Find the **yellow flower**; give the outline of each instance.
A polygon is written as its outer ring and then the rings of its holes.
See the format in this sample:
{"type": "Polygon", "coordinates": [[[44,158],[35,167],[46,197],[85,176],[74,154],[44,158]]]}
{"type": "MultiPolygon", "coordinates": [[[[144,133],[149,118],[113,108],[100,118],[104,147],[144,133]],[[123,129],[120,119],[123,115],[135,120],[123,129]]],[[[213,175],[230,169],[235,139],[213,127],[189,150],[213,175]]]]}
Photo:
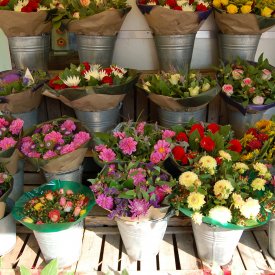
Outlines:
{"type": "Polygon", "coordinates": [[[191,192],[187,198],[188,207],[194,210],[194,211],[199,210],[205,203],[205,199],[204,201],[205,196],[203,194],[196,192],[191,192]]]}
{"type": "Polygon", "coordinates": [[[201,157],[198,163],[203,170],[205,169],[206,170],[212,175],[215,173],[215,169],[217,165],[217,163],[215,159],[213,157],[209,156],[205,156],[201,157]]]}
{"type": "Polygon", "coordinates": [[[227,7],[227,12],[230,14],[234,14],[238,13],[238,9],[237,6],[233,5],[234,4],[229,4],[227,7]]]}
{"type": "Polygon", "coordinates": [[[268,120],[261,120],[255,123],[255,128],[261,132],[263,133],[267,133],[269,132],[272,125],[272,121],[268,120]]]}
{"type": "Polygon", "coordinates": [[[34,205],[34,209],[38,211],[43,207],[43,204],[39,202],[40,203],[38,203],[34,205]]]}
{"type": "Polygon", "coordinates": [[[216,8],[221,8],[221,1],[219,0],[213,0],[213,6],[216,8]]]}
{"type": "Polygon", "coordinates": [[[241,158],[242,162],[243,161],[249,160],[253,158],[253,153],[251,152],[245,155],[242,155],[241,158]]]}
{"type": "Polygon", "coordinates": [[[251,186],[253,189],[254,190],[260,190],[258,191],[263,190],[263,191],[265,190],[265,186],[266,180],[265,180],[261,178],[257,178],[253,180],[251,184],[251,186]]]}
{"type": "Polygon", "coordinates": [[[26,217],[22,219],[24,222],[29,223],[33,223],[33,219],[30,218],[30,217],[26,217]]]}
{"type": "Polygon", "coordinates": [[[231,161],[232,159],[230,154],[222,150],[219,150],[219,154],[221,158],[227,160],[227,161],[231,161]]]}
{"type": "Polygon", "coordinates": [[[240,208],[244,203],[244,201],[240,194],[234,193],[232,195],[233,203],[235,208],[240,209],[240,208]]]}
{"type": "Polygon", "coordinates": [[[248,1],[247,0],[246,5],[250,5],[250,7],[253,3],[253,1],[248,1]]]}
{"type": "Polygon", "coordinates": [[[227,6],[229,2],[228,0],[221,0],[221,3],[223,6],[227,6]]]}
{"type": "Polygon", "coordinates": [[[179,182],[181,186],[182,185],[188,188],[189,187],[193,186],[196,181],[198,180],[198,176],[194,172],[188,171],[183,173],[182,173],[179,178],[179,182]]]}
{"type": "Polygon", "coordinates": [[[242,145],[245,147],[249,142],[255,138],[252,134],[245,134],[243,138],[241,140],[242,145]]]}
{"type": "Polygon", "coordinates": [[[241,13],[244,14],[250,13],[252,10],[250,5],[243,5],[241,8],[241,13]]]}
{"type": "Polygon", "coordinates": [[[195,224],[196,224],[200,225],[202,222],[203,215],[201,213],[197,212],[195,212],[191,217],[195,224]]]}
{"type": "Polygon", "coordinates": [[[265,7],[265,8],[261,10],[261,16],[267,17],[271,17],[271,16],[273,12],[273,10],[268,7],[265,7]]]}
{"type": "Polygon", "coordinates": [[[240,162],[236,162],[233,166],[233,168],[236,172],[237,171],[241,174],[242,174],[250,168],[244,163],[240,162]]]}
{"type": "Polygon", "coordinates": [[[170,77],[169,82],[173,85],[177,85],[181,77],[181,75],[179,74],[171,74],[170,77]]]}
{"type": "Polygon", "coordinates": [[[84,215],[86,213],[86,209],[82,209],[80,212],[80,216],[84,215]]]}
{"type": "Polygon", "coordinates": [[[258,162],[254,164],[253,163],[253,168],[257,171],[258,171],[260,176],[265,176],[266,174],[267,172],[268,174],[268,170],[265,164],[258,162]]]}
{"type": "Polygon", "coordinates": [[[227,199],[234,189],[230,181],[226,180],[220,180],[216,182],[214,186],[214,193],[216,197],[220,200],[225,199],[227,199]]]}

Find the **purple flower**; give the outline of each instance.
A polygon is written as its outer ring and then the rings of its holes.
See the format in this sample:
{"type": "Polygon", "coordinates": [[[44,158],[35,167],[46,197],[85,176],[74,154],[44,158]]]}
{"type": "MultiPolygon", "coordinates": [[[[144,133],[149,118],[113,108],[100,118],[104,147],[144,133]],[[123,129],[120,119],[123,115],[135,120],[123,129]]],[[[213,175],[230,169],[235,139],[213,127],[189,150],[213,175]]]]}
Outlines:
{"type": "Polygon", "coordinates": [[[103,184],[101,182],[98,182],[93,184],[90,186],[90,188],[96,195],[99,191],[100,193],[103,189],[103,184]]]}
{"type": "Polygon", "coordinates": [[[21,78],[20,77],[19,75],[15,73],[10,73],[12,74],[9,74],[3,77],[2,81],[3,79],[3,83],[4,82],[7,84],[17,81],[21,78]]]}
{"type": "Polygon", "coordinates": [[[107,196],[118,195],[118,193],[119,193],[117,189],[115,188],[106,187],[105,189],[104,187],[104,194],[107,196]]]}
{"type": "Polygon", "coordinates": [[[125,138],[121,140],[120,140],[119,144],[119,148],[122,150],[123,154],[128,155],[132,155],[132,153],[136,151],[136,147],[137,143],[132,137],[127,137],[129,138],[125,138]]]}
{"type": "Polygon", "coordinates": [[[23,84],[23,85],[28,86],[29,82],[30,79],[26,77],[23,77],[23,82],[22,80],[23,84]]]}
{"type": "Polygon", "coordinates": [[[101,207],[105,209],[110,210],[113,208],[113,198],[111,197],[109,197],[104,194],[101,194],[97,197],[96,202],[100,207],[101,207]]]}
{"type": "Polygon", "coordinates": [[[131,214],[132,214],[132,218],[143,216],[145,216],[147,213],[150,206],[150,203],[148,202],[144,199],[134,199],[133,201],[129,200],[129,206],[131,214]]]}

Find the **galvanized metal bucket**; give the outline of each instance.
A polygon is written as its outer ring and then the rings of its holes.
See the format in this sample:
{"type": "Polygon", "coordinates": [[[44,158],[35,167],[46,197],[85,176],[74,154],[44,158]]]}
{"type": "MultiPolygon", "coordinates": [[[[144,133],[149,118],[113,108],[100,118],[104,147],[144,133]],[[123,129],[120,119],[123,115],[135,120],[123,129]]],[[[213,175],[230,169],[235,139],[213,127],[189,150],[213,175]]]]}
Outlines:
{"type": "Polygon", "coordinates": [[[21,196],[24,192],[24,164],[25,164],[24,160],[20,159],[18,162],[18,169],[17,173],[13,175],[13,187],[12,191],[8,197],[14,201],[17,201],[21,196]]]}
{"type": "Polygon", "coordinates": [[[232,127],[235,133],[235,136],[239,138],[242,137],[246,130],[256,123],[258,121],[262,119],[270,119],[275,113],[275,107],[269,109],[264,111],[255,111],[255,113],[247,113],[244,115],[236,108],[228,104],[227,103],[228,122],[232,127]]]}
{"type": "Polygon", "coordinates": [[[82,183],[82,181],[83,167],[81,166],[77,169],[72,171],[68,171],[59,173],[48,173],[44,171],[44,175],[46,179],[47,182],[51,182],[50,181],[55,179],[63,181],[71,181],[79,183],[82,183]]]}
{"type": "Polygon", "coordinates": [[[119,104],[117,107],[110,109],[102,111],[90,112],[82,111],[75,109],[76,116],[78,120],[79,120],[88,128],[90,132],[104,132],[112,130],[117,124],[119,120],[119,114],[122,104],[119,104]]]}
{"type": "Polygon", "coordinates": [[[269,254],[275,259],[275,215],[272,215],[272,217],[269,222],[268,237],[269,242],[268,247],[269,254]]]}
{"type": "Polygon", "coordinates": [[[224,61],[226,61],[230,62],[236,60],[237,56],[245,60],[249,60],[253,61],[254,60],[261,34],[253,35],[241,35],[225,34],[219,33],[218,36],[219,51],[221,59],[224,61]]]}
{"type": "Polygon", "coordinates": [[[171,71],[171,69],[175,69],[177,71],[181,71],[184,73],[188,73],[192,57],[193,50],[196,33],[180,35],[155,35],[154,39],[157,51],[159,61],[160,69],[164,71],[171,71]]]}
{"type": "Polygon", "coordinates": [[[130,258],[134,260],[140,260],[155,256],[159,253],[160,246],[166,230],[169,217],[164,218],[156,220],[139,222],[128,222],[118,218],[116,220],[120,234],[124,244],[127,253],[130,258]]]}
{"type": "Polygon", "coordinates": [[[23,129],[25,130],[31,127],[32,127],[38,123],[38,109],[34,109],[28,112],[22,113],[11,113],[12,116],[16,118],[21,118],[24,122],[24,124],[23,129]]]}
{"type": "Polygon", "coordinates": [[[165,109],[158,107],[158,116],[160,125],[164,126],[165,127],[170,127],[174,125],[187,123],[191,120],[189,119],[193,119],[196,121],[206,121],[207,108],[207,104],[196,107],[191,107],[185,108],[185,110],[181,112],[169,111],[165,109]]]}
{"type": "Polygon", "coordinates": [[[45,260],[47,262],[53,259],[57,258],[59,267],[60,268],[68,267],[79,260],[81,253],[83,233],[84,229],[83,226],[83,222],[79,223],[67,229],[57,232],[41,232],[33,231],[36,239],[38,243],[45,260]]]}
{"type": "Polygon", "coordinates": [[[9,46],[12,60],[14,62],[17,69],[23,69],[28,67],[30,69],[38,69],[47,70],[48,66],[49,53],[50,49],[50,35],[44,34],[40,36],[13,37],[8,38],[9,42],[9,46]]]}
{"type": "Polygon", "coordinates": [[[103,67],[107,67],[111,65],[112,63],[113,53],[116,40],[117,36],[98,36],[80,35],[76,35],[77,46],[79,57],[80,62],[85,62],[101,64],[103,67]]]}
{"type": "Polygon", "coordinates": [[[199,258],[204,261],[210,264],[216,264],[221,266],[229,263],[233,257],[234,251],[241,237],[243,230],[231,230],[217,227],[213,226],[203,223],[201,225],[195,224],[192,220],[192,226],[199,258]]]}
{"type": "Polygon", "coordinates": [[[11,213],[12,209],[14,205],[14,201],[8,199],[7,202],[8,213],[4,218],[0,219],[0,256],[2,256],[8,253],[15,247],[16,243],[16,224],[11,213]]]}

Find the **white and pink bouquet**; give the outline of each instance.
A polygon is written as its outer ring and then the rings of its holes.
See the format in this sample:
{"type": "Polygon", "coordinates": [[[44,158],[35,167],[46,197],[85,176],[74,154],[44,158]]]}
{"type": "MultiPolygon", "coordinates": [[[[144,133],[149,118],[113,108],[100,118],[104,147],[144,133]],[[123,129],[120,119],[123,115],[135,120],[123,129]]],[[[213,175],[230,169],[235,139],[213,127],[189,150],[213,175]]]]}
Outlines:
{"type": "Polygon", "coordinates": [[[59,118],[36,126],[28,131],[22,139],[20,147],[20,150],[27,159],[39,169],[42,169],[47,172],[52,173],[71,171],[78,168],[81,164],[88,148],[91,137],[90,133],[82,126],[80,122],[72,118],[59,118]]]}

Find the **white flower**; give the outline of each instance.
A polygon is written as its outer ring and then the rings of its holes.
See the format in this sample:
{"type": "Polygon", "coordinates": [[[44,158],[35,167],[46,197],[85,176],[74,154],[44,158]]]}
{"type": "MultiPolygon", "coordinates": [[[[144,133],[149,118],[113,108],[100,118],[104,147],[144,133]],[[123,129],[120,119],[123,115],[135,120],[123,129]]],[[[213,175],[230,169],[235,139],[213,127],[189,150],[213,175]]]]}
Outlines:
{"type": "MultiPolygon", "coordinates": [[[[74,12],[73,14],[73,18],[78,19],[80,18],[80,16],[79,12],[74,12]]],[[[76,69],[79,71],[80,69],[81,68],[76,69]]]]}
{"type": "Polygon", "coordinates": [[[209,213],[209,217],[223,224],[226,223],[230,222],[232,218],[231,210],[226,207],[222,206],[216,206],[211,209],[210,209],[209,213]]]}
{"type": "Polygon", "coordinates": [[[201,213],[197,212],[195,212],[191,217],[195,224],[196,224],[200,225],[202,222],[203,215],[201,213]]]}
{"type": "Polygon", "coordinates": [[[152,1],[149,2],[145,5],[149,5],[152,6],[156,5],[156,2],[152,1]]]}
{"type": "Polygon", "coordinates": [[[19,12],[21,12],[21,9],[28,4],[29,1],[27,0],[19,0],[18,2],[14,7],[14,11],[19,12]]]}
{"type": "Polygon", "coordinates": [[[257,216],[260,211],[260,206],[259,201],[250,197],[249,197],[240,208],[240,211],[243,216],[248,219],[253,219],[255,220],[257,216]]]}
{"type": "Polygon", "coordinates": [[[183,5],[182,7],[182,11],[191,11],[191,12],[195,11],[195,8],[191,5],[183,5]]]}
{"type": "Polygon", "coordinates": [[[65,80],[62,79],[62,80],[64,83],[65,84],[69,87],[75,86],[79,86],[77,85],[79,84],[81,80],[80,80],[79,76],[70,76],[65,80]]]}
{"type": "Polygon", "coordinates": [[[267,166],[264,164],[260,162],[256,162],[258,163],[253,164],[253,168],[257,171],[258,171],[260,176],[265,176],[265,175],[268,171],[267,166]]]}
{"type": "Polygon", "coordinates": [[[267,69],[263,69],[262,71],[263,75],[262,73],[262,79],[265,80],[270,80],[272,77],[271,71],[270,71],[267,69]]]}
{"type": "Polygon", "coordinates": [[[84,74],[84,77],[88,82],[92,76],[94,78],[97,80],[100,80],[100,74],[98,70],[93,68],[91,69],[84,74]]]}
{"type": "Polygon", "coordinates": [[[101,80],[106,76],[108,76],[106,72],[104,70],[100,70],[99,73],[99,79],[101,80]]]}
{"type": "Polygon", "coordinates": [[[124,74],[128,71],[124,68],[120,67],[116,65],[112,65],[109,67],[113,70],[111,71],[117,71],[123,74],[124,74]]]}
{"type": "Polygon", "coordinates": [[[119,72],[120,71],[113,70],[113,72],[114,76],[118,76],[119,78],[123,78],[123,73],[119,72]]]}
{"type": "Polygon", "coordinates": [[[241,195],[236,193],[233,193],[232,195],[233,203],[235,208],[240,209],[240,208],[244,203],[244,201],[241,195]]]}
{"type": "Polygon", "coordinates": [[[169,81],[172,85],[177,85],[180,79],[181,75],[179,74],[171,74],[169,81]]]}
{"type": "Polygon", "coordinates": [[[40,7],[36,10],[39,11],[47,10],[49,9],[45,6],[41,6],[43,5],[39,6],[40,7]]]}
{"type": "Polygon", "coordinates": [[[232,160],[231,155],[223,150],[219,150],[219,154],[221,158],[227,160],[227,161],[231,161],[232,160]]]}
{"type": "Polygon", "coordinates": [[[233,166],[233,168],[236,172],[237,171],[241,174],[242,174],[250,168],[244,163],[240,162],[236,162],[233,166]]]}
{"type": "Polygon", "coordinates": [[[260,96],[255,96],[252,101],[255,105],[263,105],[264,101],[264,97],[260,96]]]}
{"type": "Polygon", "coordinates": [[[98,71],[102,68],[100,64],[91,64],[90,67],[91,70],[98,70],[98,71]]]}
{"type": "Polygon", "coordinates": [[[150,92],[149,86],[151,86],[150,82],[148,81],[147,81],[143,84],[142,88],[143,86],[143,89],[149,92],[150,92]]]}

